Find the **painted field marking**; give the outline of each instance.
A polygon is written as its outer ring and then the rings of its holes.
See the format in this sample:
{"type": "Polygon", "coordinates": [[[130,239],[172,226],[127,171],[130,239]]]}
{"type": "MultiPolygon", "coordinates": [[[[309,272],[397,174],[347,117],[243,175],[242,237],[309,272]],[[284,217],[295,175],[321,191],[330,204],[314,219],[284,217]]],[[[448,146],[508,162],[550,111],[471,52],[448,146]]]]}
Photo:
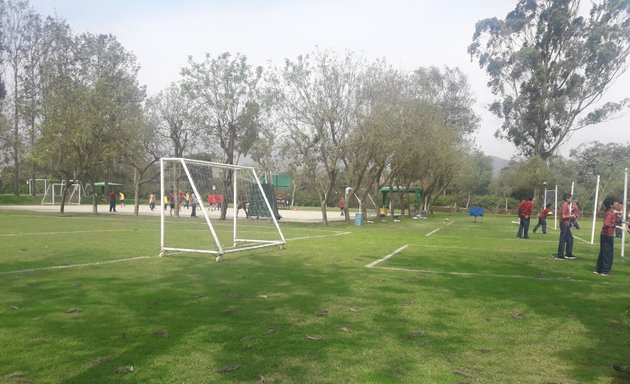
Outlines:
{"type": "Polygon", "coordinates": [[[440,229],[441,231],[441,227],[438,228],[432,231],[425,235],[426,237],[430,236],[435,233],[439,231],[440,229]]]}
{"type": "Polygon", "coordinates": [[[33,272],[53,270],[58,270],[69,269],[101,265],[110,264],[128,261],[142,260],[145,259],[156,258],[159,256],[140,256],[129,258],[112,260],[89,263],[79,264],[65,265],[45,267],[25,269],[12,271],[0,272],[0,275],[4,275],[24,273],[33,272]]]}
{"type": "MultiPolygon", "coordinates": [[[[375,266],[375,269],[396,271],[420,273],[439,275],[444,275],[468,277],[482,277],[493,278],[516,279],[542,281],[564,282],[587,283],[595,283],[596,281],[592,280],[570,279],[572,278],[554,277],[556,278],[515,275],[489,274],[466,272],[444,271],[437,271],[417,269],[407,268],[375,266]]],[[[612,281],[608,278],[601,280],[606,282],[606,285],[630,286],[630,284],[624,283],[617,283],[612,281]]]]}
{"type": "Polygon", "coordinates": [[[319,238],[337,236],[348,235],[352,233],[353,232],[335,232],[335,233],[323,235],[308,236],[291,238],[286,238],[286,241],[301,240],[319,238]]]}
{"type": "Polygon", "coordinates": [[[573,235],[573,237],[585,243],[590,244],[590,242],[582,239],[580,237],[573,235]]]}
{"type": "Polygon", "coordinates": [[[396,250],[380,259],[373,262],[365,266],[368,268],[372,268],[376,266],[378,264],[390,258],[399,253],[405,249],[410,245],[408,244],[396,249],[396,250]]]}
{"type": "MultiPolygon", "coordinates": [[[[442,227],[439,227],[424,236],[428,237],[442,229],[442,227]]],[[[449,226],[455,222],[454,220],[447,223],[446,222],[446,226],[449,226]]]]}
{"type": "Polygon", "coordinates": [[[89,233],[112,232],[123,232],[128,230],[122,229],[115,229],[111,230],[90,230],[70,231],[48,232],[33,232],[11,233],[6,233],[0,234],[0,237],[13,237],[18,236],[45,235],[68,234],[89,233]]]}

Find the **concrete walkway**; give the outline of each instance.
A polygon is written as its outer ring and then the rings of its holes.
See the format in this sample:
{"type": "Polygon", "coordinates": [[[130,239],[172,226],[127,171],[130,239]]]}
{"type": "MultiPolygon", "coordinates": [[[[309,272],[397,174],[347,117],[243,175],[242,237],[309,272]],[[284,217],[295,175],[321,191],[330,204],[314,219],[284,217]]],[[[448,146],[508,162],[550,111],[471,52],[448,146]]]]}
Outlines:
{"type": "MultiPolygon", "coordinates": [[[[322,216],[320,211],[294,209],[290,210],[279,210],[279,213],[282,217],[281,222],[303,222],[322,223],[322,216]]],[[[60,211],[60,205],[0,205],[0,210],[27,211],[55,213],[60,211]]],[[[127,205],[121,208],[118,204],[116,213],[109,213],[109,204],[98,204],[98,214],[105,215],[113,214],[124,215],[134,215],[134,205],[127,205]]],[[[64,207],[65,213],[92,213],[92,205],[81,204],[83,205],[67,205],[64,207]]],[[[139,215],[160,217],[160,212],[159,206],[152,212],[147,205],[139,205],[139,215]]],[[[341,221],[345,218],[340,215],[338,209],[331,209],[327,212],[328,216],[328,221],[341,221]]],[[[210,211],[209,213],[211,218],[219,218],[219,211],[210,211]]],[[[190,210],[183,209],[180,211],[182,216],[189,215],[190,210]]],[[[232,216],[232,210],[228,209],[227,215],[229,220],[232,216]]],[[[354,220],[354,213],[351,213],[352,220],[354,220]]],[[[197,216],[203,216],[199,212],[197,216]]],[[[242,212],[240,216],[245,216],[242,212]]]]}

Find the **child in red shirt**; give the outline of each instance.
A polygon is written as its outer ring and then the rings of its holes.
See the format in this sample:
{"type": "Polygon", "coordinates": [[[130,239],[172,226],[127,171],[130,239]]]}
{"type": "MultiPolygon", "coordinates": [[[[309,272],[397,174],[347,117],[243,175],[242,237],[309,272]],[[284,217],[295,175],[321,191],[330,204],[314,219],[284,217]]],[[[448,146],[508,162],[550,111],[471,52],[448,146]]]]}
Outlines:
{"type": "Polygon", "coordinates": [[[534,227],[532,232],[536,234],[536,230],[540,227],[542,227],[542,232],[543,234],[547,234],[547,224],[546,222],[547,216],[551,215],[551,208],[552,204],[548,203],[544,209],[539,213],[538,218],[538,222],[535,227],[534,227]]]}
{"type": "Polygon", "coordinates": [[[600,250],[595,269],[593,273],[603,276],[609,276],[613,261],[614,242],[616,223],[616,215],[613,209],[614,204],[616,203],[616,199],[609,197],[604,200],[602,204],[606,210],[604,221],[600,235],[600,250]]]}

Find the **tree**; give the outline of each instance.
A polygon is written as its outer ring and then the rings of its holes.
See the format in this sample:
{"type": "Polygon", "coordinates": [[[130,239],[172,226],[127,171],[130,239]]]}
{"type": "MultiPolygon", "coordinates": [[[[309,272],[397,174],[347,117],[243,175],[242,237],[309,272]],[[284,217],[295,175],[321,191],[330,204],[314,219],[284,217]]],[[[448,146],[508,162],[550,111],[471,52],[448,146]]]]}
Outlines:
{"type": "Polygon", "coordinates": [[[589,189],[593,190],[598,174],[601,179],[601,185],[604,193],[614,195],[620,199],[623,195],[623,177],[624,169],[630,167],[630,145],[625,145],[618,143],[609,143],[591,142],[580,145],[578,148],[571,150],[570,156],[577,164],[577,174],[576,181],[579,186],[590,186],[589,189]]]}
{"type": "Polygon", "coordinates": [[[348,53],[342,58],[327,52],[317,52],[312,55],[300,55],[294,60],[286,60],[282,75],[281,87],[283,91],[279,112],[282,123],[288,131],[288,147],[292,152],[292,158],[299,161],[299,167],[309,180],[318,193],[324,226],[327,225],[326,205],[337,187],[337,181],[344,157],[348,152],[347,143],[353,129],[357,127],[360,109],[362,90],[363,63],[355,58],[353,54],[348,53]]]}
{"type": "Polygon", "coordinates": [[[490,192],[489,187],[492,181],[492,163],[489,157],[478,151],[463,155],[464,159],[459,166],[451,187],[449,189],[459,194],[464,194],[470,196],[471,194],[480,195],[484,195],[490,192]]]}
{"type": "Polygon", "coordinates": [[[150,124],[155,128],[156,135],[170,144],[171,148],[170,153],[175,157],[183,157],[192,150],[194,144],[194,140],[198,138],[197,128],[190,123],[190,114],[189,107],[185,92],[183,91],[181,83],[172,83],[164,90],[147,100],[147,112],[150,120],[150,124]]]}
{"type": "Polygon", "coordinates": [[[10,134],[3,138],[10,149],[13,166],[14,192],[16,196],[20,193],[21,162],[23,150],[23,139],[21,102],[23,82],[21,76],[29,50],[28,45],[36,39],[38,32],[36,28],[39,17],[31,7],[28,1],[22,0],[9,0],[6,4],[6,11],[2,15],[1,25],[3,29],[2,40],[3,53],[10,69],[9,78],[10,82],[11,118],[10,122],[12,127],[10,134]]]}
{"type": "MultiPolygon", "coordinates": [[[[239,54],[233,55],[226,52],[214,58],[207,54],[204,61],[197,63],[190,58],[188,67],[182,69],[183,87],[194,112],[191,116],[192,122],[200,128],[200,138],[207,147],[220,149],[217,154],[225,164],[238,164],[240,158],[249,154],[252,146],[259,136],[261,126],[259,85],[263,72],[262,67],[252,68],[247,62],[246,56],[239,54]]],[[[224,181],[224,190],[229,191],[231,187],[231,170],[224,181]]],[[[223,203],[220,218],[225,219],[228,205],[223,203]]]]}
{"type": "MultiPolygon", "coordinates": [[[[123,167],[137,150],[138,128],[141,123],[141,104],[144,99],[144,89],[138,85],[136,77],[139,68],[135,63],[135,57],[126,51],[113,36],[85,34],[75,37],[68,33],[56,36],[60,49],[57,55],[52,55],[46,65],[46,88],[44,94],[45,112],[42,130],[42,136],[38,142],[37,160],[54,176],[66,181],[67,186],[74,182],[89,182],[95,192],[94,183],[98,177],[110,177],[116,168],[123,167]]],[[[95,193],[93,199],[94,213],[97,209],[95,193]]],[[[62,202],[61,213],[65,209],[62,202]]]]}
{"type": "Polygon", "coordinates": [[[468,51],[486,71],[490,79],[488,84],[493,94],[499,97],[490,105],[490,111],[504,121],[495,135],[510,141],[526,156],[537,156],[545,160],[551,157],[572,132],[609,119],[630,104],[630,99],[614,102],[601,103],[607,89],[625,70],[627,57],[630,50],[630,1],[606,0],[593,2],[589,15],[581,15],[579,0],[519,0],[515,9],[502,20],[491,18],[479,21],[468,51]]]}

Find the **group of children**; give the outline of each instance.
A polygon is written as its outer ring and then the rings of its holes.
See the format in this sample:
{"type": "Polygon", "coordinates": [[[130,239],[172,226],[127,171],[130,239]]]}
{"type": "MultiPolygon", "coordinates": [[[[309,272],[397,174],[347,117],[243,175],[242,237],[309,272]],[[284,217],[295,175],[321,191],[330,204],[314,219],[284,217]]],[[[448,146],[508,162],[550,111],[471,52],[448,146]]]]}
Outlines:
{"type": "MultiPolygon", "coordinates": [[[[608,197],[603,201],[602,205],[605,210],[604,221],[600,235],[600,250],[595,268],[593,273],[603,276],[610,276],[613,260],[614,240],[615,236],[621,238],[623,231],[628,228],[624,223],[622,205],[615,197],[608,197]]],[[[571,260],[576,258],[573,253],[573,236],[570,228],[580,229],[578,218],[580,214],[580,207],[577,202],[573,203],[573,195],[566,193],[563,197],[563,202],[559,212],[560,234],[557,252],[553,255],[556,260],[571,260]]],[[[528,238],[529,220],[534,207],[533,199],[529,197],[519,204],[519,227],[516,238],[528,238]]],[[[538,213],[538,222],[531,232],[535,233],[541,227],[543,235],[547,233],[547,217],[552,214],[551,208],[553,204],[548,204],[538,213]]]]}

